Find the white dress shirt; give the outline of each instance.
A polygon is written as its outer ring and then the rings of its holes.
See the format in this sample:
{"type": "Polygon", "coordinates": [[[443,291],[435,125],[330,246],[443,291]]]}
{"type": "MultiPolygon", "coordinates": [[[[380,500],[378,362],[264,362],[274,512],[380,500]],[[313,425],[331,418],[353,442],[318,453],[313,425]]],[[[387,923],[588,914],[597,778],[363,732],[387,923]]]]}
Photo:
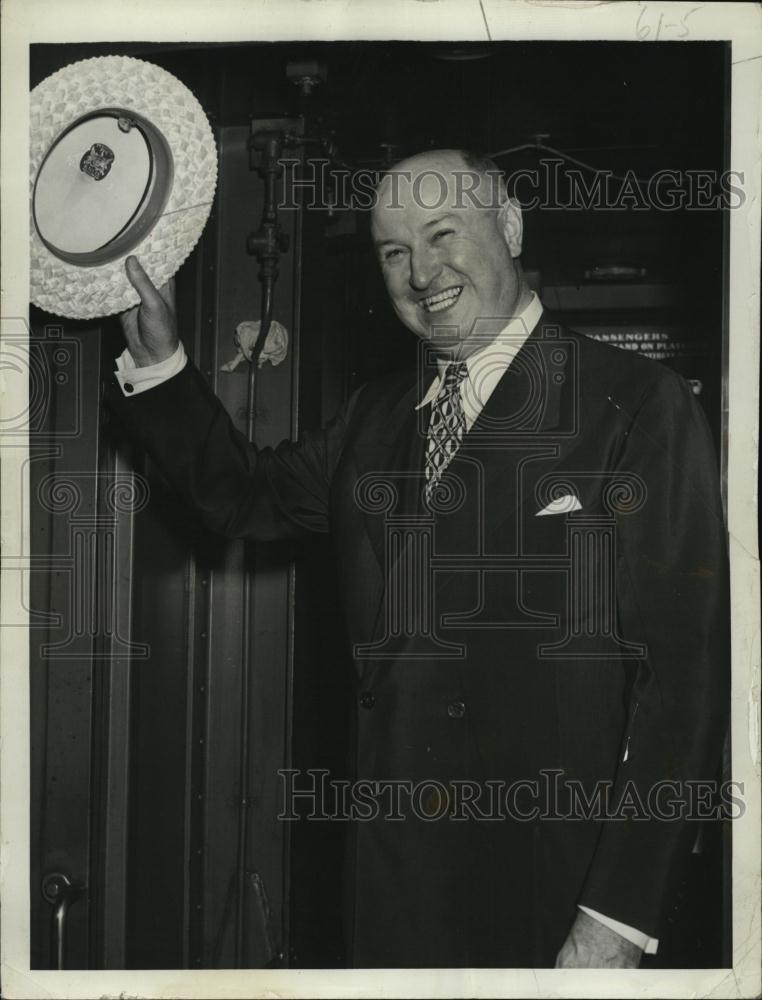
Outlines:
{"type": "MultiPolygon", "coordinates": [[[[510,364],[539,321],[543,307],[537,295],[532,292],[532,298],[523,311],[509,322],[489,343],[466,359],[467,375],[460,386],[466,423],[466,433],[470,429],[510,364]]],[[[135,395],[159,385],[181,371],[187,363],[187,357],[181,341],[173,355],[161,362],[151,366],[137,367],[127,348],[116,360],[116,377],[125,396],[135,395]]],[[[650,937],[634,928],[585,907],[578,908],[648,953],[656,953],[658,940],[650,937]]],[[[438,361],[439,373],[432,382],[427,393],[415,409],[420,409],[433,402],[440,388],[443,374],[449,361],[438,361]]]]}
{"type": "Polygon", "coordinates": [[[127,396],[140,393],[156,386],[169,379],[183,369],[188,361],[182,342],[179,342],[176,351],[168,358],[163,361],[153,365],[141,367],[137,366],[130,352],[126,348],[116,360],[116,370],[115,375],[124,395],[127,396]]]}

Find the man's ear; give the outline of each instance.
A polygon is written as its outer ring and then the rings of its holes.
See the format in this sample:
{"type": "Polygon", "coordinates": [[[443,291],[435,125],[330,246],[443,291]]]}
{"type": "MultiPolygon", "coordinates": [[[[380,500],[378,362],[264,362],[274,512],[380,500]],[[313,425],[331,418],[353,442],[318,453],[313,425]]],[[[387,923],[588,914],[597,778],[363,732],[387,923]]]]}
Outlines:
{"type": "Polygon", "coordinates": [[[503,235],[512,257],[516,258],[520,256],[522,249],[523,225],[521,209],[517,199],[507,198],[501,205],[498,211],[498,225],[503,235]]]}

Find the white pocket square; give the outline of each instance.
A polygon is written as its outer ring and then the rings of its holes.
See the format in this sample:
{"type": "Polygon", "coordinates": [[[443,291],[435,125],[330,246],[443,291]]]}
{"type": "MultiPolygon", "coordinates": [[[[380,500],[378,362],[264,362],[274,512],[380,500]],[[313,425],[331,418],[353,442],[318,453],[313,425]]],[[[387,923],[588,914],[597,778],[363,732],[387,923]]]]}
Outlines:
{"type": "Polygon", "coordinates": [[[545,507],[534,515],[537,516],[543,516],[569,513],[583,508],[577,496],[570,494],[566,494],[553,500],[545,507]]]}

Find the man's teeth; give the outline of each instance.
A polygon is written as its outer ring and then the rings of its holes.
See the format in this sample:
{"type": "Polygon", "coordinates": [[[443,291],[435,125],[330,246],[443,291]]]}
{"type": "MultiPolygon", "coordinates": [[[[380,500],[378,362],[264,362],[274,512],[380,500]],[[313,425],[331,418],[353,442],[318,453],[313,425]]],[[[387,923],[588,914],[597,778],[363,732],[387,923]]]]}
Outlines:
{"type": "Polygon", "coordinates": [[[422,300],[421,304],[425,311],[430,312],[436,312],[449,307],[455,303],[462,292],[463,286],[456,286],[445,290],[422,300]]]}

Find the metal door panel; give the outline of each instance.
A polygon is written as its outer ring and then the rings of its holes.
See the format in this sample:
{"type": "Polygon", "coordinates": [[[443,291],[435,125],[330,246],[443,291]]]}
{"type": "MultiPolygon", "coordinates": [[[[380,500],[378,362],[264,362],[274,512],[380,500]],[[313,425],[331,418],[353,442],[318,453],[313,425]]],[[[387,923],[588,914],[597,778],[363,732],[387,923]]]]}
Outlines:
{"type": "MultiPolygon", "coordinates": [[[[72,364],[65,380],[51,367],[42,367],[47,377],[42,389],[49,399],[48,420],[33,431],[31,445],[29,510],[32,565],[39,567],[31,576],[30,599],[32,609],[41,611],[48,621],[30,630],[30,678],[32,765],[35,778],[31,807],[32,842],[30,859],[32,922],[32,964],[37,967],[48,967],[56,960],[50,949],[51,904],[42,898],[41,887],[44,876],[57,871],[85,887],[91,882],[91,827],[94,646],[104,623],[98,620],[95,571],[99,554],[95,518],[97,509],[98,423],[100,369],[99,330],[46,325],[41,313],[33,335],[33,344],[46,358],[68,356],[72,364]],[[80,410],[74,423],[71,418],[73,395],[79,395],[80,410]]],[[[68,913],[67,967],[86,968],[91,964],[89,894],[85,894],[68,913]]]]}
{"type": "MultiPolygon", "coordinates": [[[[277,770],[284,762],[290,653],[291,589],[291,550],[281,545],[246,545],[240,542],[227,545],[222,562],[213,568],[209,579],[208,686],[207,694],[204,774],[203,859],[203,895],[192,904],[202,908],[203,964],[260,966],[272,960],[271,949],[281,936],[283,916],[283,876],[284,830],[276,818],[277,770]],[[239,764],[243,746],[248,752],[248,784],[243,788],[239,764]],[[248,670],[248,713],[242,706],[243,671],[248,670]],[[245,570],[252,574],[246,606],[245,570]],[[239,820],[242,808],[247,812],[244,824],[239,820]],[[264,910],[272,914],[265,927],[264,910]]],[[[219,247],[216,266],[218,311],[211,377],[213,386],[240,431],[246,428],[248,364],[230,374],[220,372],[220,365],[235,355],[232,337],[238,322],[260,318],[260,293],[256,262],[245,254],[247,236],[258,223],[262,207],[262,181],[249,167],[247,128],[231,127],[220,130],[219,247]]],[[[292,404],[295,388],[290,356],[280,367],[264,366],[257,374],[255,438],[257,445],[276,444],[293,433],[292,404]]],[[[275,299],[275,316],[295,337],[293,255],[283,258],[275,299]]],[[[294,242],[294,223],[283,219],[294,242]]],[[[196,846],[199,831],[192,831],[196,846]]]]}
{"type": "MultiPolygon", "coordinates": [[[[70,911],[68,964],[83,967],[259,966],[278,960],[274,952],[286,947],[286,848],[290,831],[279,819],[279,768],[288,765],[292,674],[294,568],[290,545],[247,545],[212,539],[165,485],[161,473],[100,410],[100,384],[110,377],[123,341],[116,321],[75,334],[82,362],[76,389],[82,395],[79,433],[40,458],[31,480],[37,491],[48,475],[73,478],[76,512],[32,504],[37,552],[72,563],[34,574],[32,604],[61,620],[32,633],[33,774],[33,965],[48,966],[51,906],[40,897],[40,877],[55,868],[89,889],[70,911]],[[105,522],[104,484],[134,470],[146,496],[119,514],[117,532],[105,522]],[[248,710],[241,708],[244,673],[248,680],[248,710]],[[75,547],[82,557],[77,572],[72,571],[75,547]],[[242,782],[241,755],[245,747],[247,777],[242,782]],[[71,586],[72,572],[83,594],[71,586]]],[[[257,263],[245,254],[246,236],[258,224],[262,201],[262,181],[249,168],[246,126],[221,130],[219,204],[199,246],[177,277],[179,318],[186,345],[241,429],[246,423],[247,373],[219,375],[219,365],[233,356],[232,334],[238,322],[259,317],[257,263]]],[[[287,362],[258,373],[256,443],[274,444],[297,431],[299,218],[293,211],[281,219],[292,240],[292,251],[282,259],[275,314],[293,338],[287,362]]],[[[61,394],[50,426],[61,428],[75,386],[61,394]]]]}

